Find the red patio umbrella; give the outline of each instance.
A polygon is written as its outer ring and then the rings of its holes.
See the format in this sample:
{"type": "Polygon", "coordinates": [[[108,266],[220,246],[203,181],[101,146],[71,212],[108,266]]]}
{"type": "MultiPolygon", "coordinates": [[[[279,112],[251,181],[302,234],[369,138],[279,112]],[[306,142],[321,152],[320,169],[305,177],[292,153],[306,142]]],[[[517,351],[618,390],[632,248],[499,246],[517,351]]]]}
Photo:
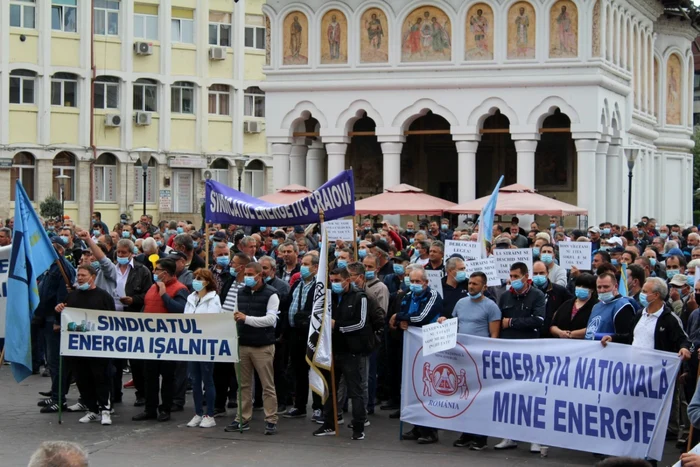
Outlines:
{"type": "MultiPolygon", "coordinates": [[[[500,188],[495,211],[495,215],[527,215],[525,214],[562,216],[573,215],[588,215],[587,209],[566,203],[538,194],[531,188],[518,184],[514,184],[500,188]]],[[[449,213],[465,214],[480,214],[484,206],[489,201],[490,195],[446,209],[449,213]]]]}
{"type": "Polygon", "coordinates": [[[355,205],[357,215],[388,215],[392,214],[409,215],[441,215],[450,208],[456,204],[427,194],[420,189],[407,184],[400,184],[393,187],[386,189],[384,193],[357,201],[355,205]]]}
{"type": "Polygon", "coordinates": [[[306,187],[296,184],[292,184],[279,189],[274,193],[263,196],[258,199],[275,204],[284,205],[293,203],[308,196],[313,191],[306,187]]]}

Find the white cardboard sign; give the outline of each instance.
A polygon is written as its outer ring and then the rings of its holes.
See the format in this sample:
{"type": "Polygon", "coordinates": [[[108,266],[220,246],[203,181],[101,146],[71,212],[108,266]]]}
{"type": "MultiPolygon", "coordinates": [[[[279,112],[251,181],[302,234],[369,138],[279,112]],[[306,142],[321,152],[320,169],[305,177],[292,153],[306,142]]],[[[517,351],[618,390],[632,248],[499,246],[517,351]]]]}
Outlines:
{"type": "Polygon", "coordinates": [[[558,243],[559,249],[560,266],[568,270],[573,266],[581,270],[591,270],[591,265],[592,243],[588,242],[562,242],[558,243]]]}
{"type": "Polygon", "coordinates": [[[355,242],[355,233],[353,219],[336,219],[338,220],[329,221],[324,223],[324,227],[326,228],[326,232],[327,238],[331,241],[342,240],[348,242],[355,242]]]}
{"type": "Polygon", "coordinates": [[[517,262],[522,262],[526,264],[530,273],[532,273],[533,267],[533,260],[532,249],[519,248],[515,249],[495,249],[493,252],[496,261],[499,279],[508,280],[510,276],[510,267],[517,262]]]}
{"type": "Polygon", "coordinates": [[[487,286],[501,286],[501,280],[498,276],[496,262],[493,256],[485,259],[465,261],[465,265],[468,278],[473,272],[483,272],[487,277],[487,286]]]}
{"type": "Polygon", "coordinates": [[[480,258],[480,250],[478,242],[471,241],[467,241],[445,240],[444,259],[445,263],[453,254],[459,254],[466,260],[475,259],[480,258]]]}
{"type": "Polygon", "coordinates": [[[432,289],[437,291],[441,297],[443,297],[442,280],[443,275],[442,271],[426,270],[426,272],[428,279],[428,286],[432,289]]]}
{"type": "Polygon", "coordinates": [[[446,319],[443,323],[432,323],[422,327],[423,333],[423,356],[427,356],[439,352],[452,349],[456,346],[458,326],[458,318],[446,319]]]}

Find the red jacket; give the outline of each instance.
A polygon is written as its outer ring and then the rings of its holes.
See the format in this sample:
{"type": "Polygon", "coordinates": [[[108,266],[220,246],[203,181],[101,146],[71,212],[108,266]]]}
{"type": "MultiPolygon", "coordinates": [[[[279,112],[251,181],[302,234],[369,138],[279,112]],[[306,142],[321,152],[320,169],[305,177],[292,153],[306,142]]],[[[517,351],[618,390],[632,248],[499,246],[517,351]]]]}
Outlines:
{"type": "MultiPolygon", "coordinates": [[[[153,284],[146,294],[144,300],[144,313],[169,313],[169,311],[165,304],[163,297],[160,296],[157,284],[153,284]]],[[[183,290],[185,295],[185,303],[188,292],[188,288],[176,279],[172,279],[170,283],[166,284],[166,295],[171,299],[175,298],[178,293],[182,294],[183,290]]]]}

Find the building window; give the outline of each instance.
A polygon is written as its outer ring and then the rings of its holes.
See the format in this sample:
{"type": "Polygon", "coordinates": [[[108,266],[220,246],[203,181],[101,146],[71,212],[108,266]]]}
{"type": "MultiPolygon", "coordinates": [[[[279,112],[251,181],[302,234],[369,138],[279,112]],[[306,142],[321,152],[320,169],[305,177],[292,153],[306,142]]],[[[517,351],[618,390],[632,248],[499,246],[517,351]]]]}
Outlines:
{"type": "Polygon", "coordinates": [[[249,163],[244,172],[243,177],[243,191],[255,197],[263,196],[264,192],[264,166],[262,162],[258,160],[256,160],[249,163]]]}
{"type": "MultiPolygon", "coordinates": [[[[156,188],[157,181],[157,173],[156,160],[152,157],[149,162],[147,172],[146,199],[146,203],[156,203],[157,187],[156,188]]],[[[143,169],[138,161],[134,166],[135,171],[135,184],[134,182],[135,192],[134,201],[136,204],[143,203],[143,169]]]]}
{"type": "Polygon", "coordinates": [[[209,89],[209,114],[216,115],[223,115],[227,116],[230,115],[230,88],[228,85],[218,84],[214,84],[209,89]]]}
{"type": "Polygon", "coordinates": [[[245,26],[245,47],[249,48],[253,48],[261,50],[265,50],[266,47],[265,42],[265,27],[245,26]]]}
{"type": "Polygon", "coordinates": [[[105,153],[98,157],[94,165],[95,187],[95,201],[102,202],[116,202],[117,173],[116,158],[113,154],[105,153]]]}
{"type": "Polygon", "coordinates": [[[171,23],[172,35],[171,42],[194,44],[194,21],[191,19],[173,18],[171,23]]]}
{"type": "Polygon", "coordinates": [[[178,81],[173,84],[171,88],[171,112],[183,114],[194,114],[194,83],[178,81]]]}
{"type": "Polygon", "coordinates": [[[96,109],[117,109],[119,102],[119,79],[115,77],[101,76],[96,79],[94,85],[94,105],[96,109]]]}
{"type": "Polygon", "coordinates": [[[51,12],[52,20],[52,29],[54,30],[66,32],[77,32],[77,0],[52,0],[51,12]]]}
{"type": "Polygon", "coordinates": [[[231,13],[215,12],[209,12],[209,44],[217,46],[230,47],[231,45],[231,13]]]}
{"type": "Polygon", "coordinates": [[[148,79],[138,79],[133,86],[133,110],[138,111],[157,112],[157,93],[158,87],[155,81],[148,79]]]}
{"type": "Polygon", "coordinates": [[[120,2],[117,0],[94,0],[94,26],[95,34],[100,35],[111,35],[115,36],[119,35],[119,14],[120,2]]]}
{"type": "Polygon", "coordinates": [[[64,183],[64,201],[75,201],[75,178],[76,172],[75,167],[76,163],[76,159],[74,155],[64,151],[57,154],[54,159],[53,168],[53,194],[60,200],[61,194],[60,190],[61,186],[61,180],[56,178],[60,175],[64,175],[70,177],[64,183]]]}
{"type": "Polygon", "coordinates": [[[31,153],[25,152],[20,152],[15,155],[12,160],[11,175],[11,201],[15,201],[15,190],[16,180],[20,180],[30,200],[34,201],[35,191],[35,158],[31,153]]]}
{"type": "Polygon", "coordinates": [[[217,159],[210,165],[210,171],[212,175],[211,179],[220,183],[227,185],[229,184],[228,178],[229,172],[229,162],[225,159],[217,159]]]}
{"type": "Polygon", "coordinates": [[[55,106],[72,107],[76,107],[77,91],[77,79],[75,75],[68,73],[57,73],[52,77],[51,86],[51,105],[55,106]]]}
{"type": "Polygon", "coordinates": [[[261,117],[265,117],[265,99],[264,92],[257,87],[249,87],[244,92],[244,116],[261,117]]]}
{"type": "Polygon", "coordinates": [[[36,74],[35,73],[27,70],[15,70],[10,73],[10,104],[34,104],[36,100],[34,99],[36,74]]]}
{"type": "Polygon", "coordinates": [[[10,0],[10,26],[13,27],[35,29],[35,0],[10,0]]]}
{"type": "Polygon", "coordinates": [[[158,15],[140,14],[134,14],[134,37],[142,39],[154,40],[158,40],[158,15]]]}

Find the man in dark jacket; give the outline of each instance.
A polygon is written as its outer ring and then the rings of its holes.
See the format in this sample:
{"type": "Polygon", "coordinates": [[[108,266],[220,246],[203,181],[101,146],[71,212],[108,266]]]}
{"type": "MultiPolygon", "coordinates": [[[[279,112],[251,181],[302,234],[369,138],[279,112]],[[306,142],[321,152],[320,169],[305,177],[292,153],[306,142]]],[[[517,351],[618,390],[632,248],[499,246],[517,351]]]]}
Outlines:
{"type": "MultiPolygon", "coordinates": [[[[540,337],[540,333],[546,316],[545,296],[543,292],[532,285],[527,265],[521,262],[515,262],[510,269],[510,290],[501,295],[498,303],[502,313],[502,328],[500,337],[504,339],[531,339],[540,337]]],[[[516,448],[518,443],[510,439],[504,439],[496,445],[495,450],[516,448]]],[[[535,443],[531,443],[530,452],[540,452],[540,446],[535,443]]]]}
{"type": "MultiPolygon", "coordinates": [[[[302,257],[300,271],[301,279],[295,283],[287,297],[287,301],[282,304],[281,308],[286,327],[284,335],[289,347],[290,359],[295,385],[295,395],[294,406],[282,417],[289,418],[305,418],[309,387],[309,366],[306,360],[306,353],[310,319],[313,307],[314,292],[319,262],[318,255],[308,254],[302,257]]],[[[312,421],[323,422],[321,397],[313,392],[312,397],[312,421]]]]}
{"type": "Polygon", "coordinates": [[[541,261],[536,261],[533,265],[533,285],[545,294],[546,311],[543,325],[540,337],[547,338],[552,337],[549,331],[554,314],[562,304],[573,297],[565,287],[551,282],[548,277],[548,269],[545,263],[541,261]]]}
{"type": "MultiPolygon", "coordinates": [[[[332,319],[331,323],[333,330],[332,343],[336,386],[344,374],[349,397],[352,403],[352,440],[364,440],[364,425],[366,418],[366,410],[363,398],[363,375],[361,369],[366,367],[368,355],[371,351],[370,345],[371,327],[368,317],[368,300],[365,292],[351,286],[349,274],[346,268],[336,268],[331,271],[329,276],[332,292],[332,319]]],[[[314,436],[324,436],[335,435],[335,424],[332,397],[328,397],[324,407],[324,425],[314,432],[314,436]]]]}

